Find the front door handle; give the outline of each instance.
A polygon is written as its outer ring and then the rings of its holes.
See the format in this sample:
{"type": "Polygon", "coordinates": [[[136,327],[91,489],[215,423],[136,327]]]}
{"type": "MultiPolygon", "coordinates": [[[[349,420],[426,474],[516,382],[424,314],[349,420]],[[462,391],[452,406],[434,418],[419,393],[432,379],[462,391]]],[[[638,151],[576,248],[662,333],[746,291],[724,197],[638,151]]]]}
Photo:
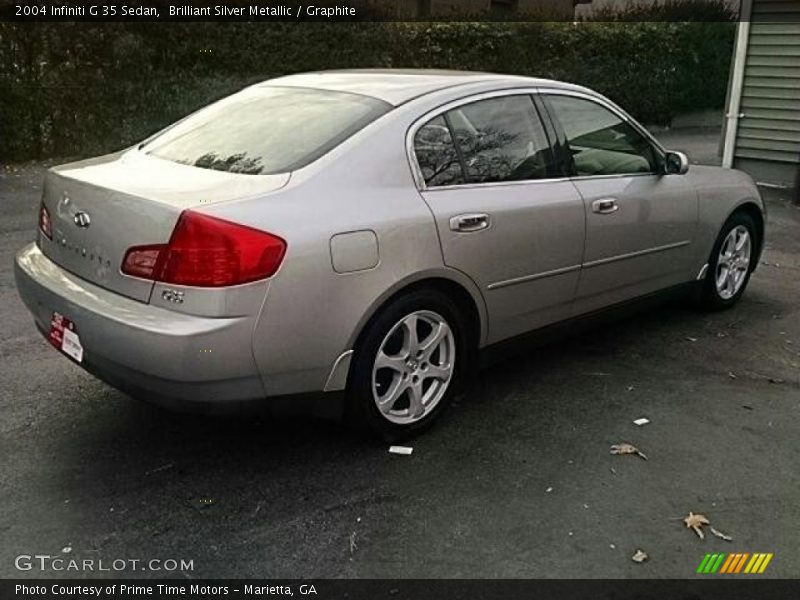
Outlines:
{"type": "Polygon", "coordinates": [[[490,224],[490,219],[488,214],[480,213],[468,214],[458,215],[451,218],[449,223],[451,231],[462,232],[473,232],[482,230],[488,228],[490,224]]]}
{"type": "Polygon", "coordinates": [[[602,198],[604,199],[599,199],[592,202],[592,209],[594,213],[601,214],[610,214],[615,212],[620,209],[615,198],[602,198]]]}

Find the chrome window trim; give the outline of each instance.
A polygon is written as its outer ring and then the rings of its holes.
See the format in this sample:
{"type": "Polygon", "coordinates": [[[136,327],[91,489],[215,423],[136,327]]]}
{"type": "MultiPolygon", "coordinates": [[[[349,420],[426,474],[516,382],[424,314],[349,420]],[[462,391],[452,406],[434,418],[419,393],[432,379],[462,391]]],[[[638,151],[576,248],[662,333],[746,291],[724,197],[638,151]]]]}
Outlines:
{"type": "Polygon", "coordinates": [[[570,181],[570,177],[562,177],[558,178],[537,179],[529,180],[519,180],[504,182],[473,182],[462,184],[455,184],[420,188],[420,191],[428,191],[430,192],[442,190],[465,189],[480,188],[503,187],[524,185],[528,185],[538,183],[544,183],[563,182],[570,181]]]}
{"type": "Polygon", "coordinates": [[[407,157],[417,189],[421,192],[430,191],[492,187],[515,185],[525,185],[597,179],[607,179],[628,177],[661,176],[657,172],[562,177],[501,182],[471,182],[441,186],[427,186],[416,156],[414,145],[416,134],[425,124],[455,108],[486,99],[516,95],[563,95],[576,97],[594,102],[610,111],[624,122],[630,125],[649,142],[664,160],[667,151],[650,132],[614,103],[604,97],[582,91],[552,87],[523,86],[477,93],[446,103],[428,111],[413,121],[406,134],[406,149],[407,157]]]}

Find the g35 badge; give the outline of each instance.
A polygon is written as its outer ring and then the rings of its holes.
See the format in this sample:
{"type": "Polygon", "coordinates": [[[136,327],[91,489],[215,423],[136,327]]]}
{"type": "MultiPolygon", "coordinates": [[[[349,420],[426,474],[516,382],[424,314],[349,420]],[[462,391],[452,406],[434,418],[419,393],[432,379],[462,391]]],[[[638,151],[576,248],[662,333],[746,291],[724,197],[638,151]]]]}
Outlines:
{"type": "Polygon", "coordinates": [[[184,301],[184,292],[179,291],[170,289],[163,290],[161,295],[164,300],[174,303],[178,304],[182,304],[184,301]]]}

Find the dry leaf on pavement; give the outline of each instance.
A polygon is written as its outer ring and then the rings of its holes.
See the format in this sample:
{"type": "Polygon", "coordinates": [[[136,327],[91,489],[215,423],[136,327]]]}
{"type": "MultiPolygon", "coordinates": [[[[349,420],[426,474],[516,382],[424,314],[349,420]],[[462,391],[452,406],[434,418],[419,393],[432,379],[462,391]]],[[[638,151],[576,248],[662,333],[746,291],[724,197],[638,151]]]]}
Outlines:
{"type": "Polygon", "coordinates": [[[728,541],[732,541],[732,537],[723,533],[716,529],[712,526],[710,526],[710,530],[713,535],[723,540],[728,541]]]}
{"type": "Polygon", "coordinates": [[[625,443],[620,444],[612,445],[610,449],[610,454],[617,455],[634,454],[640,457],[645,460],[647,460],[647,456],[637,448],[631,444],[625,443]]]}
{"type": "Polygon", "coordinates": [[[649,559],[649,555],[641,549],[637,549],[633,556],[631,558],[634,562],[641,563],[649,559]]]}
{"type": "Polygon", "coordinates": [[[701,528],[705,525],[710,525],[709,521],[703,514],[695,514],[690,511],[688,516],[683,520],[687,528],[693,529],[698,536],[703,540],[705,536],[701,528]]]}

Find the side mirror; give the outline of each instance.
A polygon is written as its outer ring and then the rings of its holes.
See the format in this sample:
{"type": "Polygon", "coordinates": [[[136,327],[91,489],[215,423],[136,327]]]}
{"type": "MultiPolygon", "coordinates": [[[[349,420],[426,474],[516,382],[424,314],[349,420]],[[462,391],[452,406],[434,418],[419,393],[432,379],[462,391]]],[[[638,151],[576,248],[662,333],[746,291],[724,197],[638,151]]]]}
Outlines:
{"type": "Polygon", "coordinates": [[[674,151],[667,151],[665,159],[665,174],[677,174],[684,175],[689,169],[689,161],[687,155],[682,152],[674,151]]]}

